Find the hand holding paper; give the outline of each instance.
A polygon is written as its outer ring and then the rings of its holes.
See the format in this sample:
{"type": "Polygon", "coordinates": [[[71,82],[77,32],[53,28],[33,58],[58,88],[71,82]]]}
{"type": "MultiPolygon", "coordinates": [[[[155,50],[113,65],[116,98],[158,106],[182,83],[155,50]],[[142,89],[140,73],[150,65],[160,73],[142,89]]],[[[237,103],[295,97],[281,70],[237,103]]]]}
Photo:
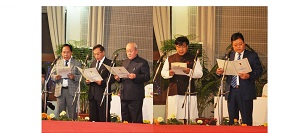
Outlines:
{"type": "Polygon", "coordinates": [[[189,75],[183,72],[186,70],[187,70],[187,63],[177,62],[173,62],[175,63],[171,63],[171,70],[175,72],[175,74],[180,75],[189,75]]]}
{"type": "Polygon", "coordinates": [[[60,77],[63,78],[68,78],[68,74],[71,73],[71,68],[69,67],[57,67],[57,74],[62,76],[60,77]]]}
{"type": "Polygon", "coordinates": [[[217,59],[217,61],[219,68],[221,68],[225,71],[225,75],[238,75],[240,73],[248,73],[252,71],[252,70],[249,63],[247,58],[242,59],[233,61],[229,61],[225,60],[217,59]]]}

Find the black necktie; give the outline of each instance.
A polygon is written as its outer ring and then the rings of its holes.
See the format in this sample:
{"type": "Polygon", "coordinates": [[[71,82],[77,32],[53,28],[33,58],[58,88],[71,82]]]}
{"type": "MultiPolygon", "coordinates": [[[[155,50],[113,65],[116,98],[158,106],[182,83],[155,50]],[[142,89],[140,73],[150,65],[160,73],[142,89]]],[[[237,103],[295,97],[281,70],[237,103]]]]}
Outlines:
{"type": "Polygon", "coordinates": [[[100,61],[97,61],[97,70],[99,70],[100,66],[100,61]]]}
{"type": "MultiPolygon", "coordinates": [[[[233,76],[231,83],[232,87],[235,88],[236,88],[237,84],[237,76],[235,76],[237,75],[233,76]]],[[[239,52],[237,60],[240,60],[241,56],[241,54],[239,52]]]]}
{"type": "MultiPolygon", "coordinates": [[[[69,60],[66,60],[65,62],[65,66],[69,66],[68,65],[69,60]]],[[[67,78],[62,78],[65,79],[69,79],[67,78]]]]}
{"type": "Polygon", "coordinates": [[[66,60],[65,62],[65,66],[68,66],[68,62],[70,61],[66,60]]]}

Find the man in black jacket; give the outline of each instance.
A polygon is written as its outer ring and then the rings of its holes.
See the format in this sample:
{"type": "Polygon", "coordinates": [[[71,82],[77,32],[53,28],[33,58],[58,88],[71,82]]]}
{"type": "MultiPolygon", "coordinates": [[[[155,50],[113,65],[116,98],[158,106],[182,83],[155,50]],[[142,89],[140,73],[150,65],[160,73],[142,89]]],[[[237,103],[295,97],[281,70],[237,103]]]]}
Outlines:
{"type": "Polygon", "coordinates": [[[121,83],[123,87],[122,87],[120,95],[121,103],[121,109],[122,121],[126,121],[136,123],[143,123],[142,108],[143,104],[143,100],[145,96],[144,83],[150,80],[150,70],[148,62],[144,59],[138,56],[138,51],[136,43],[131,42],[126,45],[126,52],[128,59],[127,59],[122,62],[122,66],[124,66],[130,74],[127,74],[128,78],[121,78],[116,75],[114,76],[117,81],[121,83]]]}
{"type": "MultiPolygon", "coordinates": [[[[108,96],[108,105],[106,106],[106,98],[105,96],[101,105],[101,103],[103,96],[105,90],[107,86],[107,81],[110,74],[106,67],[102,64],[105,64],[109,66],[111,65],[111,60],[107,59],[105,56],[105,50],[103,46],[99,44],[93,47],[93,54],[95,58],[96,59],[92,62],[90,67],[96,67],[99,73],[103,80],[99,80],[94,82],[90,82],[89,80],[86,80],[86,82],[89,86],[88,96],[89,102],[89,113],[90,121],[101,122],[110,122],[110,109],[111,95],[105,95],[108,96]]],[[[108,93],[111,93],[111,84],[115,81],[113,77],[112,77],[109,83],[108,89],[108,93]]]]}

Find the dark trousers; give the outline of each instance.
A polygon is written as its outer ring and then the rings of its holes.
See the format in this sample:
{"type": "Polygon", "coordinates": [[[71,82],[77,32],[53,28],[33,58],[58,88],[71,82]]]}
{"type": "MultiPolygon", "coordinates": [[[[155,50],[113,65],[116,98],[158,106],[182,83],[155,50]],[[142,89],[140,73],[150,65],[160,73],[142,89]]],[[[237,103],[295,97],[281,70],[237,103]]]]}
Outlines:
{"type": "Polygon", "coordinates": [[[89,100],[89,113],[90,121],[101,122],[109,122],[111,121],[110,116],[110,100],[108,103],[107,116],[106,113],[106,99],[104,99],[102,104],[100,107],[101,100],[100,102],[95,100],[94,98],[93,100],[89,100]]]}
{"type": "Polygon", "coordinates": [[[247,124],[248,126],[252,126],[253,116],[252,117],[253,111],[253,100],[242,100],[241,94],[240,93],[240,89],[238,88],[231,88],[227,103],[228,107],[229,121],[229,125],[233,125],[234,123],[234,119],[240,120],[239,119],[239,112],[241,113],[242,121],[243,124],[247,124]]]}
{"type": "Polygon", "coordinates": [[[122,121],[128,121],[130,123],[143,123],[142,107],[143,105],[143,99],[141,100],[121,100],[121,109],[122,121]]]}

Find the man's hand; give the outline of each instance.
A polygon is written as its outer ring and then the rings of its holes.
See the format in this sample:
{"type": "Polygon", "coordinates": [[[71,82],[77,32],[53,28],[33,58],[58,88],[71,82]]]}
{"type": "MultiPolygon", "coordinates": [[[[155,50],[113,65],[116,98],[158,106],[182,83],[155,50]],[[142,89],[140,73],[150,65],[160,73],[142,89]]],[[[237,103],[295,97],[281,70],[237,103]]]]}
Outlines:
{"type": "Polygon", "coordinates": [[[60,75],[56,75],[55,78],[55,80],[60,80],[62,76],[60,75]]]}
{"type": "Polygon", "coordinates": [[[114,75],[115,80],[120,81],[120,77],[116,75],[114,75]]]}
{"type": "Polygon", "coordinates": [[[169,76],[173,76],[175,73],[173,70],[169,70],[169,76]]]}
{"type": "Polygon", "coordinates": [[[74,74],[70,73],[69,72],[68,77],[69,79],[73,80],[75,78],[74,74]]]}
{"type": "Polygon", "coordinates": [[[132,73],[130,73],[129,75],[128,73],[128,78],[131,79],[132,79],[136,78],[136,74],[132,73]]]}
{"type": "Polygon", "coordinates": [[[184,73],[189,74],[190,70],[190,68],[185,69],[187,70],[183,70],[184,73]]]}
{"type": "Polygon", "coordinates": [[[217,73],[219,75],[224,73],[224,70],[222,68],[218,68],[216,71],[216,75],[217,73]]]}
{"type": "Polygon", "coordinates": [[[239,77],[242,79],[247,79],[251,76],[247,73],[239,73],[239,77]]]}

